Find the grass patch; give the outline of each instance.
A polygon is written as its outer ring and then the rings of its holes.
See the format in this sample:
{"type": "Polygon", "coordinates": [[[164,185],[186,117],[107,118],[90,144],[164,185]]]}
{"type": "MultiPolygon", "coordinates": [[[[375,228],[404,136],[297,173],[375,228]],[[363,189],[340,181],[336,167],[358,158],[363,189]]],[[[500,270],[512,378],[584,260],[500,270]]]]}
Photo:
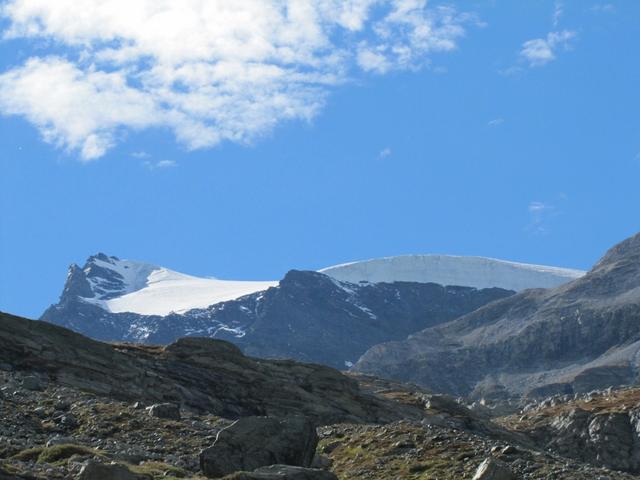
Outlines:
{"type": "Polygon", "coordinates": [[[102,453],[94,449],[78,445],[68,444],[63,444],[50,447],[37,447],[24,450],[10,458],[24,462],[51,463],[49,464],[66,460],[75,454],[80,455],[103,456],[102,453]]]}
{"type": "Polygon", "coordinates": [[[180,468],[161,462],[145,462],[140,465],[129,465],[128,467],[133,473],[144,475],[149,475],[153,477],[160,477],[164,479],[171,478],[184,478],[188,476],[188,472],[180,468]]]}
{"type": "Polygon", "coordinates": [[[36,447],[34,448],[30,448],[22,451],[12,456],[11,459],[19,460],[24,462],[35,461],[37,460],[39,456],[45,449],[44,447],[36,447]]]}
{"type": "Polygon", "coordinates": [[[50,447],[44,449],[38,457],[38,463],[52,463],[67,459],[74,455],[102,455],[97,450],[82,446],[70,444],[63,444],[61,445],[57,445],[50,447]]]}

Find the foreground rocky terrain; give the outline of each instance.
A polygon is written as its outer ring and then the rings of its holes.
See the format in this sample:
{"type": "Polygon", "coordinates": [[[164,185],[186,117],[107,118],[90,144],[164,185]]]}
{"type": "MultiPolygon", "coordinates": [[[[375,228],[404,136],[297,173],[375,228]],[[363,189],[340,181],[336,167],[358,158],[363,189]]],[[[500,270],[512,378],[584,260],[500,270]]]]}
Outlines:
{"type": "MultiPolygon", "coordinates": [[[[145,403],[120,401],[108,396],[84,392],[77,388],[61,386],[45,378],[2,369],[0,373],[0,416],[0,479],[135,479],[140,480],[176,478],[205,479],[200,452],[206,452],[221,434],[234,426],[234,420],[183,407],[175,417],[169,412],[158,412],[145,403]]],[[[409,404],[420,405],[421,417],[382,423],[356,422],[318,425],[313,464],[294,472],[283,467],[271,467],[271,473],[236,473],[228,474],[228,479],[336,479],[384,479],[395,478],[418,479],[448,479],[471,478],[488,459],[509,476],[477,478],[578,479],[631,479],[632,475],[589,464],[589,459],[575,459],[536,445],[532,438],[515,432],[527,430],[522,426],[511,430],[504,427],[518,421],[511,417],[500,419],[502,426],[476,416],[450,398],[425,394],[421,391],[390,384],[379,394],[403,408],[409,404]]],[[[243,446],[249,465],[265,443],[265,434],[257,432],[243,446]]],[[[216,452],[217,465],[228,465],[227,459],[216,452]]],[[[305,438],[296,436],[296,443],[305,443],[305,438]]],[[[307,442],[315,434],[307,432],[307,442]]],[[[553,423],[553,414],[545,421],[553,423]]]]}
{"type": "MultiPolygon", "coordinates": [[[[611,441],[612,430],[605,421],[598,435],[591,426],[594,416],[624,411],[632,425],[640,390],[592,393],[589,398],[557,397],[522,407],[518,415],[492,418],[497,411],[477,405],[467,408],[460,398],[431,394],[415,386],[362,375],[346,376],[330,368],[287,361],[257,360],[245,357],[232,345],[208,339],[189,339],[164,347],[103,344],[56,326],[1,314],[0,325],[0,479],[148,480],[173,478],[245,480],[428,479],[633,479],[636,463],[620,464],[605,454],[621,447],[611,441]],[[586,410],[589,420],[571,423],[565,437],[553,433],[575,407],[586,410]],[[565,438],[584,438],[588,448],[568,448],[572,440],[556,441],[565,438]]],[[[637,431],[626,428],[631,437],[617,436],[635,446],[637,431]]]]}
{"type": "Polygon", "coordinates": [[[613,247],[585,276],[565,285],[549,290],[533,289],[487,305],[454,321],[424,330],[403,341],[386,343],[371,348],[355,366],[356,370],[421,384],[433,390],[481,399],[500,400],[524,396],[544,397],[558,393],[566,394],[583,393],[596,389],[634,384],[638,377],[640,348],[640,233],[613,247]]]}

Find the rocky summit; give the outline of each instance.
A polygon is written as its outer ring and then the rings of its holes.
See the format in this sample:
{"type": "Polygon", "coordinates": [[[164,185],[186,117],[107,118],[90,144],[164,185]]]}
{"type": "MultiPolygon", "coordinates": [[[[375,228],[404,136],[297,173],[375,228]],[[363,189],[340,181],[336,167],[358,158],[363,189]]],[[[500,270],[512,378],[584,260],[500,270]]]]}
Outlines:
{"type": "Polygon", "coordinates": [[[555,394],[583,393],[596,389],[633,384],[638,378],[640,343],[640,233],[613,247],[585,276],[567,284],[553,289],[531,289],[492,303],[451,322],[424,330],[402,341],[386,343],[372,347],[357,363],[355,370],[418,383],[436,391],[488,400],[498,400],[516,397],[544,397],[555,394]]]}

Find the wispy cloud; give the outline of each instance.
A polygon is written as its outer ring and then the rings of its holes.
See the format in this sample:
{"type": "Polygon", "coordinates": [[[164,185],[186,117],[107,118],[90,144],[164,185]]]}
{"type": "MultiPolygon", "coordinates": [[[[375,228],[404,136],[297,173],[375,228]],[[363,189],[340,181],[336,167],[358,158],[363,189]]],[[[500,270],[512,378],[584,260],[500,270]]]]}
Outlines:
{"type": "Polygon", "coordinates": [[[548,203],[537,201],[533,201],[528,205],[529,219],[529,223],[526,229],[529,232],[538,235],[545,235],[551,232],[547,222],[549,215],[555,212],[555,206],[548,203]]]}
{"type": "Polygon", "coordinates": [[[601,4],[596,4],[591,7],[590,10],[595,13],[615,13],[616,11],[616,7],[614,4],[610,3],[599,3],[601,4]]]}
{"type": "Polygon", "coordinates": [[[432,53],[454,51],[470,23],[479,24],[474,17],[449,7],[427,6],[427,0],[241,0],[233,2],[204,2],[200,0],[137,0],[131,3],[120,0],[6,0],[0,7],[0,16],[7,25],[4,37],[30,40],[33,48],[31,59],[0,74],[0,113],[23,116],[38,128],[46,142],[78,153],[85,162],[105,155],[126,133],[154,127],[168,128],[187,149],[209,148],[223,141],[250,142],[287,120],[310,120],[322,109],[332,88],[368,73],[383,74],[393,71],[418,69],[427,64],[432,53]],[[55,43],[56,54],[41,53],[55,43]]]}
{"type": "Polygon", "coordinates": [[[491,120],[487,122],[487,126],[492,127],[496,127],[504,123],[504,119],[500,117],[491,120]]]}
{"type": "Polygon", "coordinates": [[[379,152],[378,157],[380,159],[384,159],[392,155],[392,151],[391,148],[387,147],[385,148],[379,152]]]}
{"type": "Polygon", "coordinates": [[[559,193],[553,202],[543,201],[531,201],[528,205],[528,223],[524,230],[528,233],[535,235],[549,235],[552,231],[552,226],[555,218],[562,215],[562,206],[567,203],[568,198],[565,193],[559,193]]]}
{"type": "Polygon", "coordinates": [[[576,36],[576,32],[567,30],[562,31],[551,32],[544,38],[540,38],[529,40],[524,43],[520,52],[521,57],[525,59],[531,67],[540,67],[556,59],[558,51],[569,49],[570,43],[576,36]]]}
{"type": "Polygon", "coordinates": [[[555,29],[559,24],[559,22],[564,13],[564,6],[563,2],[559,1],[556,1],[554,5],[554,9],[552,17],[552,23],[555,29]]]}
{"type": "Polygon", "coordinates": [[[177,163],[172,160],[168,160],[152,161],[148,160],[143,163],[148,170],[166,169],[176,167],[177,163]]]}
{"type": "Polygon", "coordinates": [[[144,151],[138,151],[131,153],[131,155],[134,158],[141,159],[145,159],[150,157],[150,154],[144,151]]]}

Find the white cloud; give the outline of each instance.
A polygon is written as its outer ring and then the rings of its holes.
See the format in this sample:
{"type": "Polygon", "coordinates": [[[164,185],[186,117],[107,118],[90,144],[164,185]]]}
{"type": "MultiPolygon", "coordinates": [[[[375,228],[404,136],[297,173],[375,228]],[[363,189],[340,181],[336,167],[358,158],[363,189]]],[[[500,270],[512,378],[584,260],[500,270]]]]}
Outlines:
{"type": "Polygon", "coordinates": [[[0,112],[23,116],[38,127],[46,141],[79,153],[83,161],[101,157],[129,131],[157,127],[168,128],[188,149],[207,148],[223,141],[248,142],[264,134],[285,120],[311,120],[324,105],[332,87],[368,72],[380,74],[399,69],[410,70],[427,64],[430,53],[452,51],[474,17],[447,7],[427,7],[426,0],[238,0],[230,3],[222,0],[33,0],[7,0],[0,8],[0,14],[9,24],[3,36],[30,40],[37,54],[24,63],[0,74],[0,112]],[[58,56],[46,56],[40,52],[55,43],[58,56]]]}
{"type": "Polygon", "coordinates": [[[552,210],[555,208],[551,205],[543,202],[537,201],[533,201],[529,204],[528,209],[531,214],[539,214],[546,211],[552,210]]]}
{"type": "Polygon", "coordinates": [[[392,152],[391,148],[387,147],[385,148],[379,152],[378,157],[380,159],[384,159],[390,156],[391,156],[392,152]]]}
{"type": "Polygon", "coordinates": [[[573,31],[564,30],[562,31],[548,33],[546,38],[540,38],[527,41],[523,44],[520,54],[524,59],[526,59],[531,67],[543,66],[556,58],[557,51],[560,49],[568,49],[569,43],[577,34],[573,31]]]}
{"type": "Polygon", "coordinates": [[[149,170],[164,169],[175,167],[178,166],[176,162],[172,160],[162,160],[155,162],[148,160],[144,162],[144,164],[149,170]]]}
{"type": "Polygon", "coordinates": [[[496,118],[491,120],[486,124],[490,127],[496,127],[504,123],[504,119],[502,118],[496,118]]]}

